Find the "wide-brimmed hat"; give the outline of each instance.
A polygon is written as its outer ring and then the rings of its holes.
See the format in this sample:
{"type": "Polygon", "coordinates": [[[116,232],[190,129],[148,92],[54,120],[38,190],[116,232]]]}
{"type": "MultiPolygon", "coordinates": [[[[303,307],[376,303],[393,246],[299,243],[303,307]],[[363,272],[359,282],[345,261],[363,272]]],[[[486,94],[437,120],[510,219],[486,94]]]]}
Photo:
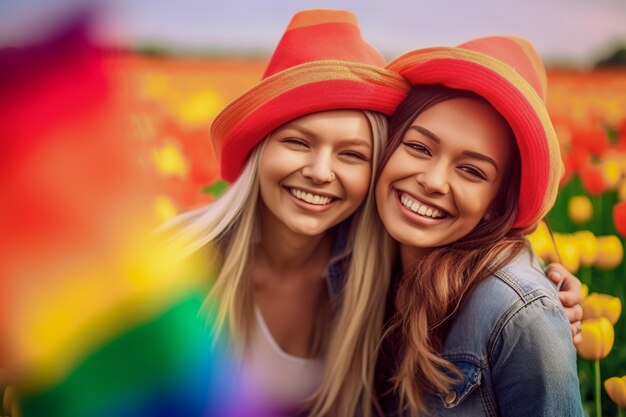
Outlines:
{"type": "Polygon", "coordinates": [[[386,62],[380,53],[363,39],[355,15],[348,11],[336,10],[305,10],[294,15],[276,49],[260,83],[240,96],[227,106],[216,118],[211,129],[212,141],[220,151],[221,174],[224,179],[232,182],[238,177],[252,149],[274,130],[289,121],[308,114],[327,110],[348,109],[370,110],[390,115],[406,95],[410,86],[401,76],[383,68],[386,62]]]}
{"type": "Polygon", "coordinates": [[[551,209],[557,196],[558,186],[563,170],[558,141],[545,105],[547,79],[544,66],[536,51],[527,40],[511,36],[494,36],[481,38],[453,47],[440,47],[420,49],[403,54],[388,64],[387,68],[400,74],[412,84],[439,84],[452,88],[472,91],[486,99],[508,122],[516,138],[521,160],[521,177],[518,212],[513,228],[522,228],[534,225],[551,209]]]}

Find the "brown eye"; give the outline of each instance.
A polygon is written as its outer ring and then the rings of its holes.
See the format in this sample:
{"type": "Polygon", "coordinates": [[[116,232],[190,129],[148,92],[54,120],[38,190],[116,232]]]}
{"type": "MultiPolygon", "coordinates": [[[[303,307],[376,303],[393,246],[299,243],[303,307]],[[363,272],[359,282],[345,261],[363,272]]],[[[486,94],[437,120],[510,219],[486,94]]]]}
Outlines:
{"type": "Polygon", "coordinates": [[[428,156],[432,156],[432,155],[429,148],[421,143],[417,142],[409,141],[405,142],[403,142],[404,145],[410,149],[419,153],[420,153],[424,154],[428,156]]]}
{"type": "Polygon", "coordinates": [[[465,165],[458,168],[460,169],[468,174],[480,179],[485,180],[487,179],[487,177],[482,171],[475,167],[465,165]]]}

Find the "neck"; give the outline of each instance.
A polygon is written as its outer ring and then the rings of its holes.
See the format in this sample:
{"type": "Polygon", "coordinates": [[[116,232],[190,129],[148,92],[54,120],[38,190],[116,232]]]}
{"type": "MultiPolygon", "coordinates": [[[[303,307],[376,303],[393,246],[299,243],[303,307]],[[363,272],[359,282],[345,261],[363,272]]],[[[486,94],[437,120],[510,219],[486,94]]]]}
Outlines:
{"type": "Polygon", "coordinates": [[[404,244],[400,244],[400,251],[399,249],[403,275],[411,271],[416,261],[428,254],[430,250],[425,248],[421,248],[404,244]]]}
{"type": "Polygon", "coordinates": [[[326,232],[315,236],[303,235],[292,231],[272,215],[267,208],[261,205],[260,225],[261,229],[261,239],[256,248],[257,259],[267,262],[272,269],[285,271],[294,269],[300,270],[318,262],[323,258],[327,261],[331,256],[333,238],[332,233],[326,232]]]}

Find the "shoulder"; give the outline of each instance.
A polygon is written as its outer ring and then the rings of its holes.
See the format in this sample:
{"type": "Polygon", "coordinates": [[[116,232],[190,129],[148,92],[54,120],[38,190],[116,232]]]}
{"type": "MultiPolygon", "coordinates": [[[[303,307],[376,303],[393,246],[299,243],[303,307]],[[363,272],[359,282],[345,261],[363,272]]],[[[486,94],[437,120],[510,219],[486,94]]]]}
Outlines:
{"type": "Polygon", "coordinates": [[[461,350],[469,350],[486,355],[487,345],[492,343],[500,334],[504,326],[522,310],[536,304],[540,309],[529,309],[540,315],[542,309],[560,309],[560,304],[556,296],[556,288],[545,275],[540,266],[530,251],[524,251],[505,266],[498,270],[482,281],[467,294],[451,322],[446,343],[450,351],[461,350]]]}
{"type": "Polygon", "coordinates": [[[508,313],[510,309],[518,309],[541,298],[548,298],[556,301],[556,287],[547,277],[533,254],[529,251],[523,251],[508,264],[498,270],[493,271],[491,275],[476,286],[468,295],[464,304],[471,308],[480,308],[484,316],[486,312],[497,316],[508,313]]]}

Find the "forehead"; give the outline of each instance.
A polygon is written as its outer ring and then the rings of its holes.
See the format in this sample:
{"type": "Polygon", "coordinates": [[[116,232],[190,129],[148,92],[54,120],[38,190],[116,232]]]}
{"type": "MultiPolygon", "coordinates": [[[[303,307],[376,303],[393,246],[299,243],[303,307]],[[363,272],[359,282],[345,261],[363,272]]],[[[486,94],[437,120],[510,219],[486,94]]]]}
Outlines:
{"type": "Polygon", "coordinates": [[[467,151],[478,152],[489,156],[498,161],[506,162],[508,156],[513,150],[512,134],[507,123],[499,113],[489,104],[480,100],[465,98],[455,98],[438,103],[429,108],[416,117],[411,126],[425,127],[441,140],[443,144],[455,145],[467,151]]]}
{"type": "Polygon", "coordinates": [[[276,132],[280,132],[286,130],[296,130],[308,135],[316,137],[326,137],[342,139],[365,139],[371,142],[371,128],[368,119],[362,111],[358,110],[330,110],[332,111],[317,112],[303,116],[286,123],[277,129],[276,132]]]}

